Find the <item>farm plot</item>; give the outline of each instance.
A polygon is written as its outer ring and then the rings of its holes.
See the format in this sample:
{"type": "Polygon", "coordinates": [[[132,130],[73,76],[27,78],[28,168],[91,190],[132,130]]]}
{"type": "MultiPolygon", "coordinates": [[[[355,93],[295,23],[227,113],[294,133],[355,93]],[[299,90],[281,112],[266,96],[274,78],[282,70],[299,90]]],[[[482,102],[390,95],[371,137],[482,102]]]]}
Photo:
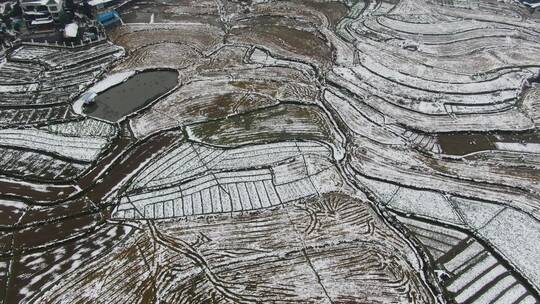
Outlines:
{"type": "Polygon", "coordinates": [[[110,43],[103,43],[92,46],[78,48],[71,50],[55,47],[23,45],[14,50],[7,59],[6,63],[0,66],[0,126],[16,126],[35,125],[66,121],[74,118],[75,114],[71,111],[69,103],[79,94],[84,87],[88,86],[100,76],[108,66],[124,54],[123,49],[110,43]],[[7,77],[18,80],[17,82],[6,81],[7,77]]]}
{"type": "Polygon", "coordinates": [[[62,294],[64,299],[92,299],[92,295],[83,291],[102,282],[99,295],[117,299],[121,303],[147,294],[162,301],[174,301],[180,299],[204,301],[217,300],[279,302],[299,303],[333,301],[406,301],[410,298],[420,302],[433,302],[433,296],[413,274],[418,268],[418,263],[407,244],[377,216],[368,204],[344,195],[329,193],[318,198],[307,200],[276,210],[213,217],[212,221],[200,219],[187,222],[181,221],[155,224],[151,223],[148,231],[138,231],[125,245],[55,281],[50,291],[41,295],[38,300],[56,303],[62,294]],[[160,264],[154,271],[148,271],[147,262],[160,264]],[[108,273],[114,273],[110,280],[103,280],[108,273]],[[386,235],[386,239],[380,239],[378,235],[386,235]]]}
{"type": "Polygon", "coordinates": [[[117,128],[111,124],[105,122],[90,118],[84,118],[84,119],[76,121],[54,124],[49,124],[40,129],[46,130],[51,133],[67,136],[80,137],[90,136],[92,137],[111,138],[117,135],[117,128]]]}
{"type": "MultiPolygon", "coordinates": [[[[0,222],[0,228],[7,228],[18,223],[20,219],[24,214],[28,207],[25,203],[20,201],[14,200],[0,199],[0,206],[2,206],[2,210],[4,215],[0,222]]],[[[2,250],[7,250],[8,248],[3,247],[2,250]]]]}
{"type": "Polygon", "coordinates": [[[34,180],[40,179],[50,181],[70,180],[78,176],[84,171],[90,168],[92,164],[105,149],[112,138],[117,133],[113,126],[95,120],[87,119],[86,120],[49,125],[40,129],[0,129],[0,172],[5,175],[34,180]]]}
{"type": "Polygon", "coordinates": [[[125,23],[148,23],[152,20],[158,23],[200,22],[203,20],[207,23],[218,25],[220,22],[219,18],[218,7],[215,2],[206,0],[202,1],[176,1],[150,2],[135,0],[128,3],[120,7],[119,10],[125,23]]]}
{"type": "MultiPolygon", "coordinates": [[[[524,241],[527,236],[536,239],[539,225],[536,219],[524,212],[515,210],[495,201],[487,202],[483,200],[473,200],[443,195],[435,191],[416,190],[387,184],[382,182],[363,179],[363,184],[374,192],[380,202],[390,209],[441,223],[448,223],[473,231],[495,250],[499,252],[503,257],[510,260],[515,270],[527,279],[530,284],[537,286],[538,282],[538,274],[531,264],[535,259],[537,243],[524,241]],[[505,227],[504,231],[499,231],[499,227],[505,227]]],[[[432,239],[436,240],[440,237],[434,236],[432,239]]]]}
{"type": "Polygon", "coordinates": [[[250,170],[241,172],[227,172],[204,175],[189,182],[182,183],[172,187],[139,194],[130,195],[120,201],[120,208],[113,214],[113,218],[153,219],[216,214],[220,213],[248,211],[263,208],[267,208],[281,204],[272,182],[272,177],[269,170],[250,170]]]}
{"type": "Polygon", "coordinates": [[[438,130],[473,130],[477,127],[471,117],[482,115],[483,128],[490,126],[495,129],[527,129],[533,127],[530,122],[532,113],[516,111],[527,81],[537,78],[539,71],[536,58],[539,47],[536,28],[525,22],[507,22],[506,17],[499,17],[488,8],[480,5],[477,18],[462,10],[453,11],[453,15],[466,14],[468,18],[445,20],[438,18],[439,6],[428,2],[424,4],[401,1],[394,9],[393,14],[384,14],[384,8],[379,8],[382,14],[367,15],[351,22],[343,29],[348,37],[356,41],[357,60],[352,67],[336,67],[330,77],[337,86],[345,88],[371,106],[404,124],[420,130],[429,131],[431,126],[450,117],[454,121],[437,125],[438,130]],[[411,7],[416,7],[423,14],[411,16],[411,7]],[[525,56],[531,51],[536,53],[525,56]],[[419,119],[425,120],[418,125],[419,119]]]}
{"type": "Polygon", "coordinates": [[[264,16],[258,20],[255,18],[248,21],[252,24],[238,24],[233,27],[231,31],[230,41],[234,43],[251,44],[270,49],[281,56],[303,61],[309,60],[321,66],[328,66],[332,57],[332,51],[326,43],[325,38],[321,36],[314,30],[307,30],[300,27],[289,26],[283,22],[284,19],[277,19],[281,23],[273,24],[272,22],[265,24],[264,16]]]}
{"type": "Polygon", "coordinates": [[[76,162],[70,159],[64,159],[48,154],[34,151],[17,149],[6,147],[0,147],[0,172],[5,175],[25,178],[49,180],[63,180],[72,178],[78,175],[88,168],[90,164],[83,162],[76,162]]]}
{"type": "Polygon", "coordinates": [[[278,164],[302,155],[316,155],[322,157],[331,158],[331,150],[326,146],[316,142],[282,142],[269,144],[249,146],[225,150],[192,143],[183,143],[165,152],[144,168],[131,182],[128,188],[129,191],[135,191],[142,188],[149,188],[178,182],[209,170],[220,170],[231,171],[235,169],[240,170],[251,168],[260,168],[274,164],[278,164]]]}
{"type": "Polygon", "coordinates": [[[8,85],[19,85],[24,84],[35,83],[35,77],[41,73],[45,69],[40,65],[35,63],[15,62],[5,60],[0,66],[0,84],[2,85],[0,91],[8,90],[8,85]]]}
{"type": "MultiPolygon", "coordinates": [[[[62,276],[62,273],[68,273],[79,268],[87,261],[91,261],[101,256],[130,233],[131,227],[106,224],[97,229],[95,233],[84,238],[75,239],[61,247],[53,246],[45,249],[24,254],[15,259],[10,259],[10,273],[13,277],[6,286],[6,295],[4,299],[8,302],[36,302],[32,298],[44,291],[43,287],[47,285],[52,281],[62,276]],[[53,268],[49,267],[49,263],[55,264],[53,268]]],[[[52,227],[48,232],[58,230],[58,227],[52,227]]],[[[70,229],[69,224],[61,228],[66,230],[70,229]]]]}
{"type": "Polygon", "coordinates": [[[414,151],[406,147],[383,146],[360,138],[354,138],[349,147],[354,155],[350,163],[354,171],[364,177],[392,183],[415,189],[437,191],[442,193],[495,202],[514,207],[529,213],[537,219],[540,215],[538,206],[535,202],[538,196],[537,190],[531,191],[522,187],[526,185],[534,185],[534,181],[526,178],[517,179],[506,173],[499,173],[487,170],[480,176],[486,168],[482,161],[476,164],[468,164],[464,162],[455,162],[455,169],[452,162],[446,162],[437,160],[414,151]]]}
{"type": "Polygon", "coordinates": [[[305,142],[287,142],[228,150],[222,150],[189,143],[183,144],[170,150],[144,169],[133,179],[126,194],[120,198],[120,204],[113,214],[113,218],[167,218],[235,212],[243,212],[277,206],[307,197],[346,188],[330,160],[331,150],[322,144],[305,142]]]}
{"type": "Polygon", "coordinates": [[[262,67],[257,64],[245,64],[241,62],[222,62],[224,56],[237,55],[237,50],[245,53],[245,49],[224,49],[211,57],[210,63],[200,65],[191,73],[182,71],[180,78],[185,80],[182,86],[168,97],[155,104],[152,108],[131,120],[131,126],[136,136],[140,138],[162,129],[210,120],[218,119],[276,105],[282,102],[298,102],[308,104],[316,103],[318,99],[318,88],[310,73],[305,71],[305,67],[292,68],[279,66],[262,67]],[[226,73],[220,70],[224,68],[228,71],[226,73]]]}
{"type": "Polygon", "coordinates": [[[77,137],[63,136],[36,129],[2,129],[0,132],[0,145],[14,147],[39,150],[72,159],[89,162],[95,160],[107,143],[107,140],[95,137],[77,137]]]}
{"type": "Polygon", "coordinates": [[[17,61],[22,61],[39,62],[54,69],[57,68],[69,68],[84,63],[95,61],[103,61],[110,60],[110,56],[117,57],[121,56],[123,52],[123,49],[111,43],[101,43],[90,47],[72,50],[68,49],[49,47],[27,46],[23,46],[14,51],[11,55],[10,59],[17,61]]]}
{"type": "MultiPolygon", "coordinates": [[[[5,175],[23,178],[60,181],[73,179],[91,167],[91,161],[95,160],[96,155],[101,153],[105,146],[117,133],[116,128],[106,123],[92,119],[82,119],[84,120],[55,124],[50,124],[38,130],[31,130],[32,133],[23,133],[17,134],[18,139],[15,139],[14,134],[7,135],[0,149],[0,172],[5,175]],[[65,147],[66,139],[69,144],[65,147]],[[89,141],[84,141],[85,137],[89,141]],[[73,149],[68,148],[72,145],[73,149]]],[[[5,129],[1,132],[9,133],[10,129],[5,129]]]]}
{"type": "Polygon", "coordinates": [[[511,262],[536,289],[540,289],[540,273],[534,262],[539,257],[538,242],[531,242],[528,240],[537,240],[540,236],[540,226],[536,220],[526,213],[517,211],[507,208],[496,215],[484,226],[479,230],[479,234],[490,241],[494,246],[505,257],[511,262]],[[500,232],[499,227],[512,227],[512,229],[503,233],[500,232]]]}
{"type": "Polygon", "coordinates": [[[223,37],[223,32],[219,27],[206,24],[196,23],[188,23],[186,24],[178,23],[176,24],[129,24],[114,31],[111,36],[112,40],[117,44],[129,50],[135,50],[141,47],[164,42],[171,43],[184,43],[191,46],[201,53],[209,53],[220,45],[223,37]]]}
{"type": "Polygon", "coordinates": [[[325,142],[333,146],[335,157],[340,158],[342,154],[341,147],[343,138],[334,128],[324,113],[314,106],[280,105],[269,109],[236,116],[224,120],[214,121],[193,125],[187,127],[187,132],[193,140],[219,146],[232,147],[248,144],[299,139],[317,140],[325,142]]]}
{"type": "MultiPolygon", "coordinates": [[[[323,2],[301,1],[283,1],[278,3],[260,2],[252,6],[251,14],[242,14],[242,11],[238,12],[238,19],[242,20],[246,16],[260,16],[273,17],[274,20],[281,19],[299,19],[306,23],[301,23],[303,27],[324,28],[328,27],[331,28],[337,24],[347,13],[347,7],[344,3],[336,2],[323,2]]],[[[287,22],[292,22],[291,20],[287,20],[287,22]]]]}
{"type": "Polygon", "coordinates": [[[406,226],[424,247],[430,255],[434,264],[434,268],[441,272],[442,285],[450,297],[457,303],[535,303],[539,300],[537,296],[528,292],[528,287],[521,276],[508,267],[506,263],[498,257],[493,255],[484,245],[474,238],[462,232],[407,218],[399,217],[400,221],[404,222],[406,226]]]}
{"type": "Polygon", "coordinates": [[[404,128],[396,123],[390,122],[389,118],[374,109],[363,103],[355,102],[353,98],[341,92],[338,88],[333,87],[326,90],[323,95],[324,99],[351,133],[351,136],[361,136],[382,144],[400,146],[407,144],[419,150],[430,153],[438,154],[442,152],[441,146],[436,135],[422,132],[414,131],[404,128]]]}
{"type": "Polygon", "coordinates": [[[177,42],[163,42],[139,47],[132,53],[126,61],[115,67],[116,71],[153,68],[157,66],[164,68],[184,69],[196,64],[200,64],[203,60],[201,53],[189,45],[177,42]]]}
{"type": "Polygon", "coordinates": [[[537,154],[530,151],[537,145],[533,144],[525,144],[514,143],[506,145],[498,145],[498,148],[511,149],[515,151],[496,150],[490,150],[475,152],[466,156],[453,159],[438,160],[434,160],[427,163],[433,169],[443,173],[458,176],[462,179],[467,180],[473,180],[476,182],[486,182],[495,183],[507,187],[511,187],[517,189],[525,189],[535,196],[540,194],[540,188],[536,181],[535,173],[540,168],[537,160],[537,154]],[[529,151],[525,152],[516,151],[522,148],[529,151]],[[524,160],[528,160],[527,165],[523,164],[524,160]]]}
{"type": "Polygon", "coordinates": [[[44,108],[38,107],[33,107],[1,108],[0,111],[0,126],[21,126],[45,124],[49,122],[61,122],[73,119],[75,116],[71,110],[71,106],[67,104],[64,105],[48,106],[44,108]]]}
{"type": "MultiPolygon", "coordinates": [[[[19,303],[111,302],[121,303],[539,303],[540,275],[537,271],[540,207],[538,143],[540,50],[538,14],[528,12],[512,1],[472,0],[327,1],[131,0],[119,8],[125,23],[108,31],[112,41],[72,49],[19,44],[0,59],[0,209],[0,291],[0,302],[19,303]],[[112,124],[83,116],[81,91],[109,88],[146,69],[172,72],[175,86],[122,121],[112,124]]],[[[128,105],[160,82],[153,79],[134,83],[136,90],[121,85],[100,105],[110,106],[109,100],[128,105]]]]}

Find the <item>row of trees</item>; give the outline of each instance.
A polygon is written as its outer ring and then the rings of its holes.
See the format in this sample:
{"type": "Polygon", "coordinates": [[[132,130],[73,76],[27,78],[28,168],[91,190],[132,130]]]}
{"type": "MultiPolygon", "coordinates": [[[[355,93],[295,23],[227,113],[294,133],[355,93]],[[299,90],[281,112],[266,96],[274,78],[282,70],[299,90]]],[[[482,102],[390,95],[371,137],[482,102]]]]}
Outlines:
{"type": "Polygon", "coordinates": [[[8,28],[12,28],[12,25],[15,30],[19,30],[20,24],[18,23],[13,24],[12,19],[13,18],[17,18],[21,16],[22,14],[22,10],[19,4],[19,2],[16,2],[13,6],[9,3],[6,4],[5,9],[3,14],[0,14],[0,22],[4,24],[8,28]]]}
{"type": "Polygon", "coordinates": [[[90,18],[92,18],[91,8],[87,0],[83,1],[84,2],[80,5],[76,6],[75,5],[73,0],[65,0],[64,5],[64,11],[60,14],[58,22],[64,25],[73,21],[74,16],[75,12],[88,16],[90,18]]]}

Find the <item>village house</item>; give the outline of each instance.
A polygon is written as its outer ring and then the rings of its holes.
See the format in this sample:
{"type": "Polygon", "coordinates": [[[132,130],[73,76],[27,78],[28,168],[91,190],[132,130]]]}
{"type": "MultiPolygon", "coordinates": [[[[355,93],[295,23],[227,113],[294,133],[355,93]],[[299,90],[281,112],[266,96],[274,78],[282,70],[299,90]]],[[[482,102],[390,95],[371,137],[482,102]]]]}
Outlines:
{"type": "Polygon", "coordinates": [[[37,27],[46,26],[50,26],[55,21],[59,20],[61,13],[64,9],[64,0],[20,0],[20,5],[23,12],[23,16],[28,25],[37,27]]]}

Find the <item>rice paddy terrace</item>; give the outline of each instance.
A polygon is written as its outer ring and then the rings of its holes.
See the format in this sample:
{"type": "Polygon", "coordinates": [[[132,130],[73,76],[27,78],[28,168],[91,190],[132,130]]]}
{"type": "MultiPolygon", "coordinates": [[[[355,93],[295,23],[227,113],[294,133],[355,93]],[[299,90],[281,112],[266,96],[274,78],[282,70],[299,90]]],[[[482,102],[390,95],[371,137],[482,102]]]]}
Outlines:
{"type": "Polygon", "coordinates": [[[108,40],[76,48],[21,44],[0,56],[0,298],[3,303],[540,303],[540,75],[540,15],[512,1],[462,0],[318,1],[185,0],[131,1],[119,8],[124,24],[109,31],[108,40]],[[97,93],[97,104],[83,109],[80,97],[89,92],[97,93]]]}

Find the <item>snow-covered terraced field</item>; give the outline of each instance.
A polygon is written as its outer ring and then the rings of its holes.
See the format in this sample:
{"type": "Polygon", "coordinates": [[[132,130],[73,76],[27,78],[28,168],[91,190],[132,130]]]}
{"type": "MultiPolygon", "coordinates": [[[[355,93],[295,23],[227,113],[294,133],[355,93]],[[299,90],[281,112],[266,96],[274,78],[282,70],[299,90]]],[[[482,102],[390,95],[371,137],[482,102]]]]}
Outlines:
{"type": "Polygon", "coordinates": [[[511,0],[237,1],[233,0],[167,1],[128,0],[116,8],[123,22],[105,30],[108,38],[83,46],[67,47],[17,41],[0,58],[0,303],[434,303],[540,303],[540,108],[540,11],[511,0]],[[96,94],[95,105],[84,104],[87,98],[96,94]]]}
{"type": "MultiPolygon", "coordinates": [[[[185,74],[180,75],[186,82],[176,91],[142,115],[131,121],[133,130],[138,137],[143,137],[164,128],[192,124],[248,112],[261,108],[271,107],[283,102],[290,102],[312,104],[316,103],[317,93],[316,83],[302,72],[292,68],[280,66],[261,67],[257,65],[238,65],[225,70],[227,72],[201,73],[201,75],[185,74]]],[[[216,60],[228,54],[216,53],[216,60]]]]}
{"type": "Polygon", "coordinates": [[[85,136],[100,137],[113,137],[117,131],[115,127],[111,124],[94,119],[90,118],[87,118],[82,120],[55,124],[50,124],[42,128],[52,133],[66,136],[81,137],[85,136]]]}
{"type": "Polygon", "coordinates": [[[181,217],[194,215],[217,214],[221,213],[249,211],[263,208],[267,208],[281,204],[272,181],[272,177],[269,170],[253,170],[249,171],[216,173],[203,176],[171,188],[153,191],[148,193],[131,195],[124,198],[120,201],[120,205],[113,215],[113,218],[150,219],[181,217]]]}
{"type": "Polygon", "coordinates": [[[70,104],[75,97],[81,93],[83,89],[91,84],[115,61],[125,53],[123,49],[110,43],[103,43],[92,46],[69,49],[51,46],[38,46],[22,45],[13,50],[5,62],[0,67],[0,126],[13,126],[36,125],[66,121],[74,118],[76,114],[72,112],[70,104]]]}
{"type": "Polygon", "coordinates": [[[13,147],[0,147],[0,172],[4,175],[22,177],[29,177],[34,179],[57,180],[61,180],[73,178],[89,167],[89,164],[81,162],[74,162],[73,159],[63,159],[38,151],[21,150],[13,147]]]}
{"type": "MultiPolygon", "coordinates": [[[[448,6],[441,7],[431,3],[420,4],[402,0],[388,15],[383,7],[369,8],[381,14],[364,12],[364,16],[353,22],[345,23],[340,34],[355,44],[358,58],[353,67],[338,67],[333,69],[337,77],[332,80],[347,88],[361,99],[368,100],[373,96],[379,97],[376,102],[392,104],[378,109],[401,122],[417,129],[429,130],[429,119],[422,126],[402,118],[400,113],[406,109],[418,116],[448,115],[474,129],[472,122],[465,121],[468,115],[502,113],[511,119],[490,125],[495,129],[513,129],[516,123],[523,128],[531,128],[527,125],[529,113],[521,117],[512,113],[519,104],[523,89],[528,80],[537,78],[539,73],[538,58],[538,27],[532,22],[517,20],[509,21],[507,16],[493,15],[493,8],[485,5],[476,6],[477,16],[458,9],[452,11],[452,17],[440,17],[441,11],[449,12],[448,6]],[[420,14],[412,15],[415,8],[420,14]],[[458,18],[458,14],[463,14],[466,18],[458,18]]],[[[465,128],[447,124],[438,129],[450,131],[465,128]]]]}
{"type": "Polygon", "coordinates": [[[254,301],[271,302],[280,301],[296,303],[320,302],[327,289],[328,296],[340,301],[352,300],[359,302],[368,299],[364,293],[355,293],[353,289],[366,290],[377,288],[385,291],[370,295],[369,299],[378,302],[390,298],[406,303],[409,296],[421,302],[428,300],[432,297],[417,278],[407,278],[420,266],[407,263],[407,256],[412,256],[412,252],[401,238],[393,237],[389,226],[375,216],[374,210],[360,201],[342,194],[328,194],[315,198],[267,211],[194,217],[189,220],[158,222],[151,221],[150,234],[134,228],[135,237],[127,239],[123,246],[116,247],[114,251],[79,267],[68,275],[75,286],[54,285],[50,291],[33,299],[55,303],[61,302],[57,296],[64,295],[62,299],[86,298],[84,291],[102,281],[99,294],[124,302],[138,297],[138,291],[130,286],[129,282],[145,280],[154,276],[148,269],[147,264],[159,260],[158,277],[170,275],[172,279],[163,281],[163,289],[170,290],[164,298],[168,301],[184,298],[186,293],[191,292],[198,295],[205,301],[218,298],[223,301],[240,302],[248,297],[254,301]],[[206,295],[206,286],[216,284],[234,292],[227,293],[228,299],[222,294],[206,295]],[[265,288],[243,289],[236,291],[235,287],[252,285],[261,283],[265,288]],[[200,266],[193,261],[204,262],[207,275],[201,275],[200,266]],[[388,235],[382,243],[373,243],[381,235],[388,235]],[[111,276],[99,269],[110,269],[111,276]],[[318,277],[324,283],[324,288],[319,284],[318,277]],[[287,285],[287,292],[283,292],[283,285],[287,285]],[[192,284],[202,280],[202,284],[192,284]]]}
{"type": "Polygon", "coordinates": [[[331,161],[331,150],[325,145],[314,142],[284,142],[266,145],[258,145],[237,149],[225,150],[189,143],[181,144],[165,153],[140,172],[133,180],[125,196],[121,197],[119,206],[113,214],[113,218],[144,218],[153,219],[247,211],[268,208],[315,195],[336,190],[340,185],[340,179],[331,161]],[[339,178],[329,183],[326,179],[331,176],[339,178]]]}
{"type": "Polygon", "coordinates": [[[488,250],[477,240],[459,231],[443,228],[420,221],[402,218],[401,219],[434,259],[435,267],[445,274],[443,285],[446,291],[451,294],[456,303],[537,303],[538,299],[535,295],[528,292],[528,287],[523,282],[523,278],[518,274],[513,273],[506,264],[488,250]]]}
{"type": "Polygon", "coordinates": [[[84,48],[80,50],[74,50],[61,48],[49,47],[24,46],[16,50],[10,55],[13,60],[30,61],[37,61],[55,68],[67,68],[91,61],[105,59],[110,55],[119,56],[122,50],[121,48],[110,43],[103,43],[84,48]]]}
{"type": "Polygon", "coordinates": [[[89,162],[95,160],[107,143],[106,139],[88,136],[84,137],[63,136],[41,130],[33,129],[2,129],[0,132],[0,145],[18,148],[22,148],[48,152],[76,160],[85,161],[89,162]]]}
{"type": "Polygon", "coordinates": [[[258,145],[225,150],[192,143],[185,143],[173,148],[142,170],[138,176],[134,178],[128,189],[133,190],[166,185],[175,183],[209,170],[230,170],[263,167],[293,159],[301,155],[319,155],[323,157],[331,157],[331,150],[325,145],[315,142],[283,142],[274,144],[258,145]]]}

